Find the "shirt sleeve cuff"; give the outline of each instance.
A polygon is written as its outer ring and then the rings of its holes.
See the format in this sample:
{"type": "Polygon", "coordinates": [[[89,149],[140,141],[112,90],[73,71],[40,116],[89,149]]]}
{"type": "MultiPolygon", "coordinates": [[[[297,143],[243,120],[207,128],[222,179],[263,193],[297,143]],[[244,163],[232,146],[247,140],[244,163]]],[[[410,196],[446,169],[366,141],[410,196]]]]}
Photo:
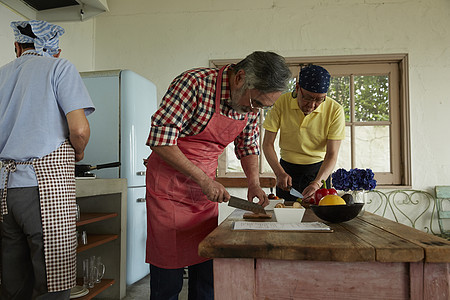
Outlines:
{"type": "Polygon", "coordinates": [[[178,135],[178,131],[172,128],[168,127],[155,127],[151,126],[150,133],[146,144],[149,146],[163,146],[176,145],[177,143],[178,135]]]}

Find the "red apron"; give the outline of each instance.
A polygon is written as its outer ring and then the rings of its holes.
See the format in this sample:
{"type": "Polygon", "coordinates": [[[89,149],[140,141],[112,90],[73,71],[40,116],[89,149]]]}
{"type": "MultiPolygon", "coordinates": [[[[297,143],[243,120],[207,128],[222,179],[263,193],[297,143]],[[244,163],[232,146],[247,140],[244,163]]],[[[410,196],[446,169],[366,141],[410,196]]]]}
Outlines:
{"type": "MultiPolygon", "coordinates": [[[[202,191],[199,185],[164,162],[154,151],[149,158],[147,166],[146,188],[147,196],[147,237],[146,262],[161,268],[172,269],[181,268],[203,262],[209,259],[198,256],[198,245],[218,224],[218,203],[209,201],[202,191]]],[[[216,84],[215,105],[215,111],[206,128],[197,135],[178,138],[178,146],[185,156],[211,178],[215,178],[218,158],[228,144],[233,141],[245,127],[247,122],[247,116],[242,120],[234,120],[220,114],[220,108],[222,77],[224,67],[219,72],[216,84]]]]}

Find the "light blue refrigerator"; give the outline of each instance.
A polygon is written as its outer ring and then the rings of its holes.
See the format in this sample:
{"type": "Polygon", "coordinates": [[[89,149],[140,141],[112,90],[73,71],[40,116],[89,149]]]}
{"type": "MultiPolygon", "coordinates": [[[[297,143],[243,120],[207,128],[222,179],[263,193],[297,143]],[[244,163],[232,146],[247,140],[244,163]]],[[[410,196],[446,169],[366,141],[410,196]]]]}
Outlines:
{"type": "Polygon", "coordinates": [[[148,157],[152,151],[145,144],[149,133],[151,117],[157,108],[157,98],[156,87],[152,82],[130,70],[112,70],[108,71],[84,72],[80,73],[96,108],[95,113],[88,117],[91,130],[91,138],[86,148],[84,159],[79,163],[94,165],[121,161],[121,167],[101,169],[92,171],[98,178],[126,178],[128,183],[127,218],[127,273],[127,285],[134,283],[149,274],[149,266],[145,261],[146,234],[145,167],[142,160],[148,157]]]}

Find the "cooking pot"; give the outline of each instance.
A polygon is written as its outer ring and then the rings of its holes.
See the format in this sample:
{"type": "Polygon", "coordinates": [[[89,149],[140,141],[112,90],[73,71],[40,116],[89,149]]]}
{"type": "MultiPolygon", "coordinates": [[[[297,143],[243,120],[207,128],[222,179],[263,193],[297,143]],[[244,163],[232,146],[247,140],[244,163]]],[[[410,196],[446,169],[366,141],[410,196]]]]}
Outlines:
{"type": "Polygon", "coordinates": [[[107,168],[117,167],[121,165],[121,163],[119,162],[114,162],[112,163],[100,164],[96,165],[82,164],[75,164],[75,177],[92,177],[92,174],[89,173],[89,171],[107,168]]]}

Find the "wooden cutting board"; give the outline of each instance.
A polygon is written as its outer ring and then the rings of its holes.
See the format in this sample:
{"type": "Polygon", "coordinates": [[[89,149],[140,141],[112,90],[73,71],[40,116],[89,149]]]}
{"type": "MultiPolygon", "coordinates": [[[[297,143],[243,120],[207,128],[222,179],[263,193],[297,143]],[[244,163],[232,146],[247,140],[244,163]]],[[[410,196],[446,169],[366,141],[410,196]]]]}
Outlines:
{"type": "Polygon", "coordinates": [[[272,218],[272,214],[270,213],[264,214],[249,212],[248,213],[244,213],[243,218],[246,219],[270,219],[272,218]]]}

